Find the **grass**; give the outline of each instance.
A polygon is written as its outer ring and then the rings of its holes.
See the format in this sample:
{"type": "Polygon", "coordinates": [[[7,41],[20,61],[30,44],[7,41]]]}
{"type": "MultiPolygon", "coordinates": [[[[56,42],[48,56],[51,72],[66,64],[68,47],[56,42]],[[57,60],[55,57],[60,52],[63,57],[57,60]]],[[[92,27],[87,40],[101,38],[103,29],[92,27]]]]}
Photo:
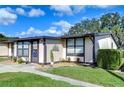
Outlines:
{"type": "Polygon", "coordinates": [[[7,57],[0,57],[0,62],[5,61],[10,59],[7,57]]]}
{"type": "Polygon", "coordinates": [[[119,73],[115,72],[117,73],[110,71],[104,70],[99,68],[95,68],[80,66],[76,66],[78,67],[64,67],[49,69],[47,72],[54,74],[60,75],[72,78],[79,80],[88,82],[104,86],[116,86],[121,87],[123,86],[124,88],[124,73],[119,73]]]}
{"type": "Polygon", "coordinates": [[[1,73],[0,76],[0,87],[69,87],[73,86],[68,83],[61,81],[51,79],[47,77],[41,76],[35,74],[23,72],[9,72],[5,73],[1,73]]]}

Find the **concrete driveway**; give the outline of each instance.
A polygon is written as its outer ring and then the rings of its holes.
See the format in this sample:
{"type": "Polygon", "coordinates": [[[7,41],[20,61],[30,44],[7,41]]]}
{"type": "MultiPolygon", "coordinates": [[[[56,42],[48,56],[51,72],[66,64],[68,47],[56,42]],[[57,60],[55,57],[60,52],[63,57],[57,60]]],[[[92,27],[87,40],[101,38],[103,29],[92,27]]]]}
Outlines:
{"type": "Polygon", "coordinates": [[[0,62],[0,73],[7,72],[28,72],[36,74],[43,76],[44,76],[48,77],[52,79],[64,81],[69,83],[73,85],[76,85],[86,87],[100,87],[100,86],[93,84],[81,81],[73,79],[70,78],[57,75],[50,74],[37,69],[36,65],[34,64],[1,64],[0,62]]]}

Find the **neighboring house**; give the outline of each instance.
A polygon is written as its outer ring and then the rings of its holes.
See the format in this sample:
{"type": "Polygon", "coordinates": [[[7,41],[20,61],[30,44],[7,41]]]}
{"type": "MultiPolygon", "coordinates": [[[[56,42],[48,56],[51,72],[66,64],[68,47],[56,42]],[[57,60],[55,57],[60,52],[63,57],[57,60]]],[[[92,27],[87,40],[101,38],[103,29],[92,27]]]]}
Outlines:
{"type": "Polygon", "coordinates": [[[50,56],[52,48],[54,51],[53,50],[54,61],[60,61],[64,59],[70,59],[70,61],[75,61],[79,60],[80,62],[93,63],[95,62],[98,48],[99,49],[117,49],[118,47],[116,42],[112,34],[110,33],[87,33],[89,34],[85,34],[78,36],[70,36],[52,37],[47,36],[35,37],[23,38],[7,41],[1,42],[0,45],[0,56],[9,56],[20,57],[30,62],[42,63],[43,64],[50,63],[51,61],[50,56]]]}

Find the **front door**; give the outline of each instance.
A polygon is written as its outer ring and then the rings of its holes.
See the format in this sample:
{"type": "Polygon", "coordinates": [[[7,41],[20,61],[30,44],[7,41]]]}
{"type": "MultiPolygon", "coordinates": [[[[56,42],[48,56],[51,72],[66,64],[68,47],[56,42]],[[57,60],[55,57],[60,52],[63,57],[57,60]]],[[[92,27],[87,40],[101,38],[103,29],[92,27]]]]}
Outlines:
{"type": "Polygon", "coordinates": [[[38,45],[38,41],[32,41],[32,50],[31,48],[32,54],[32,62],[38,62],[39,60],[38,61],[39,57],[39,53],[38,50],[39,52],[38,45]]]}

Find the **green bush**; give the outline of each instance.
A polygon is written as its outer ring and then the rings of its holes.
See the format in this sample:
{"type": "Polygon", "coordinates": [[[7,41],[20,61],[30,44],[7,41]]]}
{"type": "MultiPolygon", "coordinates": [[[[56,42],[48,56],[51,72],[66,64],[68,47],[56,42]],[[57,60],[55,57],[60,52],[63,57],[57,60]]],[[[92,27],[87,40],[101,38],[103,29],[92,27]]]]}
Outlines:
{"type": "Polygon", "coordinates": [[[124,58],[124,50],[120,50],[121,56],[121,58],[124,58]]]}
{"type": "Polygon", "coordinates": [[[97,59],[97,63],[98,67],[100,67],[106,69],[115,70],[119,69],[122,64],[122,59],[121,61],[122,55],[122,51],[121,50],[113,49],[100,49],[99,51],[98,49],[97,59]]]}
{"type": "Polygon", "coordinates": [[[67,62],[67,60],[63,58],[62,57],[61,62],[67,62]]]}
{"type": "Polygon", "coordinates": [[[18,58],[14,57],[12,58],[15,63],[17,60],[17,59],[18,58]]]}
{"type": "Polygon", "coordinates": [[[121,67],[124,67],[124,50],[120,51],[121,53],[121,67]]]}
{"type": "Polygon", "coordinates": [[[24,63],[23,59],[21,58],[19,58],[18,61],[19,65],[20,64],[24,63]]]}
{"type": "Polygon", "coordinates": [[[121,63],[120,67],[124,67],[124,58],[121,58],[121,63]]]}

